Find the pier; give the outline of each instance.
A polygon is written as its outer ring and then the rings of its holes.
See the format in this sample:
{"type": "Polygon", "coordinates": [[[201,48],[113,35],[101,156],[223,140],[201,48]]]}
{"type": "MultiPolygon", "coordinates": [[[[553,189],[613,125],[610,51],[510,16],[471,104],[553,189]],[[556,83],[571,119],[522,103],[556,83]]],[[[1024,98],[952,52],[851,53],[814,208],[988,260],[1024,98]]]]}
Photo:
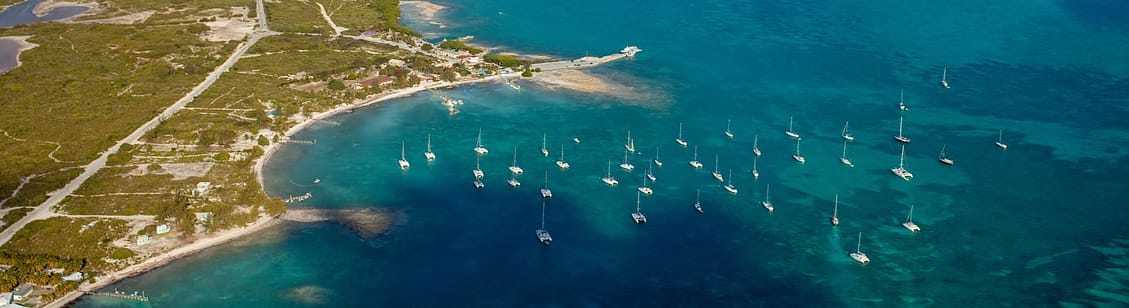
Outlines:
{"type": "Polygon", "coordinates": [[[282,138],[284,139],[279,140],[279,143],[288,144],[316,144],[316,140],[303,140],[287,138],[282,138]]]}
{"type": "Polygon", "coordinates": [[[86,295],[96,296],[100,296],[116,298],[144,302],[148,302],[149,298],[145,295],[143,291],[139,293],[140,292],[127,293],[116,290],[112,292],[85,292],[86,295]]]}
{"type": "Polygon", "coordinates": [[[297,196],[290,196],[282,201],[289,203],[301,202],[306,200],[313,196],[310,192],[305,193],[305,194],[297,196]]]}
{"type": "Polygon", "coordinates": [[[573,60],[538,63],[532,65],[532,69],[539,69],[543,71],[547,71],[567,69],[580,69],[592,67],[600,65],[617,60],[633,56],[642,50],[634,46],[628,46],[619,52],[601,57],[587,56],[573,60]]]}

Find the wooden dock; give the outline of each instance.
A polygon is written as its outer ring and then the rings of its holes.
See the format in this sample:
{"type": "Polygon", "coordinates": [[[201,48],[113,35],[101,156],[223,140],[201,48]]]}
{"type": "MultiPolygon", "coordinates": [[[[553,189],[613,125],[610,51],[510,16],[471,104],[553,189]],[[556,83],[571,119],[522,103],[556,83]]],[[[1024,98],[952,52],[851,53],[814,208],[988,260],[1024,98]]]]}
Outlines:
{"type": "Polygon", "coordinates": [[[143,291],[139,292],[128,293],[115,290],[116,291],[110,292],[85,292],[86,295],[96,296],[100,296],[116,298],[138,301],[143,302],[148,302],[149,298],[145,295],[143,291]]]}

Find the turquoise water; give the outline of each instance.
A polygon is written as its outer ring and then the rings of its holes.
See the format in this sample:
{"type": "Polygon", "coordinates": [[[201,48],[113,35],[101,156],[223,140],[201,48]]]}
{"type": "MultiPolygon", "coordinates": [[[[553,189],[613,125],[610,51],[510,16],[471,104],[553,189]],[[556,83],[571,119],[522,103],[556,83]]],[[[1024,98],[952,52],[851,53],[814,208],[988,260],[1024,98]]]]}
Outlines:
{"type": "MultiPolygon", "coordinates": [[[[1129,235],[1125,198],[1129,85],[1129,27],[1123,4],[1096,2],[905,3],[892,1],[842,4],[818,1],[727,1],[610,3],[584,0],[561,3],[551,1],[446,3],[442,29],[414,19],[407,24],[442,37],[475,35],[478,43],[564,57],[610,53],[632,43],[646,50],[637,57],[590,71],[634,88],[641,100],[544,88],[523,80],[521,92],[495,82],[439,91],[467,102],[459,115],[449,116],[436,95],[425,92],[338,117],[341,126],[314,126],[294,138],[318,140],[316,146],[296,145],[280,150],[264,171],[269,192],[276,195],[314,194],[304,205],[328,208],[379,207],[397,211],[397,226],[381,237],[363,239],[341,225],[291,223],[121,282],[110,288],[147,291],[156,306],[575,306],[865,306],[1128,305],[1129,235]],[[645,226],[631,223],[636,187],[656,147],[665,165],[656,169],[655,195],[642,198],[645,226]],[[556,241],[545,247],[533,236],[540,220],[540,188],[547,170],[555,197],[548,202],[547,226],[556,241]],[[908,183],[892,175],[901,148],[894,140],[899,116],[905,117],[907,167],[916,177],[908,183]],[[482,158],[486,188],[477,192],[471,184],[478,128],[490,153],[482,158]],[[729,195],[709,174],[716,154],[723,175],[731,169],[739,195],[729,195]],[[847,150],[855,168],[839,165],[841,128],[847,120],[856,139],[847,150]],[[639,152],[629,158],[638,168],[630,174],[618,169],[629,128],[639,152]],[[791,160],[795,145],[783,132],[793,115],[806,165],[791,160]],[[523,186],[512,190],[505,183],[516,145],[523,186]],[[862,231],[862,248],[874,262],[860,266],[847,257],[862,231]],[[922,232],[913,235],[900,226],[911,204],[922,232]],[[751,177],[753,135],[760,135],[759,180],[751,177]],[[412,168],[401,172],[395,164],[403,139],[412,168]],[[842,224],[833,229],[827,222],[837,193],[842,224]],[[563,172],[553,164],[562,143],[572,168],[563,172]],[[771,184],[775,214],[760,207],[766,184],[771,184]],[[429,165],[422,157],[428,132],[438,159],[429,165]],[[957,165],[948,168],[935,160],[944,144],[957,165]],[[619,187],[601,184],[610,160],[619,187]],[[695,144],[705,168],[696,171],[688,166],[695,144]],[[702,189],[703,214],[692,211],[695,189],[702,189]],[[673,143],[680,121],[690,149],[673,143]],[[911,110],[901,114],[896,107],[900,88],[911,110]],[[948,67],[951,90],[938,86],[943,67],[948,67]],[[548,133],[550,157],[539,155],[543,133],[548,133]],[[1007,151],[992,145],[1002,128],[1007,151]],[[727,119],[732,119],[733,140],[722,135],[727,119]]],[[[101,306],[87,299],[77,306],[101,306]]]]}

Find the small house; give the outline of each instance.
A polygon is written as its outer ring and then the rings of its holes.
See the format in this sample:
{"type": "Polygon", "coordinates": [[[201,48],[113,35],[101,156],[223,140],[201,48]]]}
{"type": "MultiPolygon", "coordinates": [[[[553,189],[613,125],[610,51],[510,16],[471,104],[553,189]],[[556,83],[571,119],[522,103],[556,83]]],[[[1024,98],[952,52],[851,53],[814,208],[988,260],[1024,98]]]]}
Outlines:
{"type": "Polygon", "coordinates": [[[167,224],[161,224],[156,227],[156,232],[158,235],[168,233],[170,230],[170,226],[167,224]]]}
{"type": "Polygon", "coordinates": [[[27,283],[25,283],[18,286],[12,291],[14,301],[22,301],[27,299],[34,291],[34,286],[27,283]]]}
{"type": "Polygon", "coordinates": [[[84,278],[84,274],[81,272],[76,271],[66,276],[62,276],[62,280],[67,281],[80,281],[84,278]]]}

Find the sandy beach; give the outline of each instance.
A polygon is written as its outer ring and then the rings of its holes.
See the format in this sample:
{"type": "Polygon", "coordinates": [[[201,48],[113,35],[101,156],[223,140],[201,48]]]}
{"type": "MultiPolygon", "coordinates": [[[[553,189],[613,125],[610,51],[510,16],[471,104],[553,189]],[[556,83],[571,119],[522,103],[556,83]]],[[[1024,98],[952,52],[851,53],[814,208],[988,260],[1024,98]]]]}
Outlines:
{"type": "Polygon", "coordinates": [[[23,63],[19,61],[19,56],[23,51],[40,46],[33,43],[26,42],[33,36],[9,36],[5,37],[0,37],[0,40],[4,40],[14,42],[19,46],[14,56],[15,58],[15,66],[9,69],[5,70],[0,69],[0,73],[17,68],[23,63]]]}

